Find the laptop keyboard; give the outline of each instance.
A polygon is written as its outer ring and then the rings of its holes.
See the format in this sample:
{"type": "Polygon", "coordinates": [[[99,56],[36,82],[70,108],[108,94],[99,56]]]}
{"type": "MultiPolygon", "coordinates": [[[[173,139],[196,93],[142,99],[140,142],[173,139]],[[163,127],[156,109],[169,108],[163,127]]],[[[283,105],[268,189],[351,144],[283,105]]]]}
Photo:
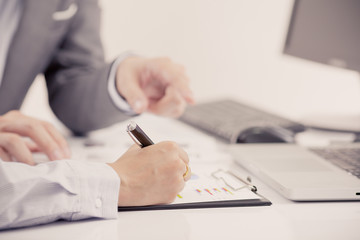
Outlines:
{"type": "Polygon", "coordinates": [[[258,127],[276,127],[292,133],[304,131],[305,127],[302,125],[283,118],[249,106],[240,103],[232,100],[221,100],[217,101],[194,105],[195,106],[189,106],[185,112],[180,118],[180,120],[186,123],[213,135],[221,138],[228,142],[233,143],[239,142],[238,138],[241,133],[249,128],[258,127]]]}
{"type": "Polygon", "coordinates": [[[360,178],[360,148],[311,148],[310,150],[337,166],[351,174],[359,178],[360,178]]]}

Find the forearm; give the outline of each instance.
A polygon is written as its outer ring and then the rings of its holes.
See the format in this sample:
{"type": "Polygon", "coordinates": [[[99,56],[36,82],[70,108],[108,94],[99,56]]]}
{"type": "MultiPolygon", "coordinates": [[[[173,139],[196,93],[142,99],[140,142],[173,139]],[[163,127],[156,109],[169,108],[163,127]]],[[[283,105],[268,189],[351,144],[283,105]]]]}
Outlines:
{"type": "Polygon", "coordinates": [[[95,163],[86,163],[77,161],[65,160],[51,162],[38,165],[34,167],[20,163],[12,162],[4,162],[0,160],[0,229],[12,228],[42,224],[62,219],[71,221],[93,217],[104,218],[116,218],[117,210],[117,204],[120,182],[119,178],[113,170],[105,164],[95,163]]]}

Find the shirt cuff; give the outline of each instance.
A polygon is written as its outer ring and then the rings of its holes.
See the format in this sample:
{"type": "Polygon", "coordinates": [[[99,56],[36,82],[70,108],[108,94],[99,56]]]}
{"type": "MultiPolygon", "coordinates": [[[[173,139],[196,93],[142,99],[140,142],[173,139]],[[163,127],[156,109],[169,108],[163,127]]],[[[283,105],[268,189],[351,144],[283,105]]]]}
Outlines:
{"type": "Polygon", "coordinates": [[[125,52],[116,59],[113,63],[110,70],[108,81],[108,91],[111,99],[115,106],[120,110],[126,114],[131,115],[137,115],[126,101],[119,93],[116,87],[116,74],[118,67],[121,63],[124,60],[128,57],[136,55],[131,52],[125,52]]]}
{"type": "Polygon", "coordinates": [[[120,187],[120,178],[112,168],[106,164],[102,163],[86,163],[75,161],[67,161],[77,177],[78,184],[76,184],[80,193],[76,203],[74,213],[71,217],[72,221],[94,217],[112,219],[117,218],[118,199],[120,187]]]}

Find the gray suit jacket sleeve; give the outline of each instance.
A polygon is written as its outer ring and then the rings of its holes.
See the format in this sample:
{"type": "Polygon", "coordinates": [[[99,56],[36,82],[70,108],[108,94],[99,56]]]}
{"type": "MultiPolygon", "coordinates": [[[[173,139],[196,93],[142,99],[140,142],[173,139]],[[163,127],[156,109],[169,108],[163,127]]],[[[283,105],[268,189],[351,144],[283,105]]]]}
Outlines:
{"type": "Polygon", "coordinates": [[[100,10],[97,1],[79,1],[78,3],[78,10],[67,30],[61,43],[55,52],[51,62],[45,72],[45,75],[48,88],[50,105],[56,116],[70,129],[76,133],[82,133],[108,126],[118,121],[122,121],[131,117],[123,113],[114,105],[109,95],[107,88],[108,77],[111,64],[105,63],[103,50],[100,35],[100,10]]]}

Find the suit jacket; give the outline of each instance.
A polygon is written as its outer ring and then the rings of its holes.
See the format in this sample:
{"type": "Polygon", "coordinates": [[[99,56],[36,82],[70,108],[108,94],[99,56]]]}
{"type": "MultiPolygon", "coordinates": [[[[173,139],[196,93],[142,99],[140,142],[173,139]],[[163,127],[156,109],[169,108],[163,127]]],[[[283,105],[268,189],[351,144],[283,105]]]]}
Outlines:
{"type": "Polygon", "coordinates": [[[100,37],[100,10],[96,0],[25,0],[23,13],[9,50],[0,91],[0,115],[14,109],[19,109],[30,86],[39,73],[44,73],[48,90],[50,105],[55,114],[68,128],[77,133],[82,133],[104,127],[119,121],[125,120],[130,117],[120,112],[113,103],[108,93],[107,86],[108,76],[111,65],[104,62],[104,55],[100,37]]]}

